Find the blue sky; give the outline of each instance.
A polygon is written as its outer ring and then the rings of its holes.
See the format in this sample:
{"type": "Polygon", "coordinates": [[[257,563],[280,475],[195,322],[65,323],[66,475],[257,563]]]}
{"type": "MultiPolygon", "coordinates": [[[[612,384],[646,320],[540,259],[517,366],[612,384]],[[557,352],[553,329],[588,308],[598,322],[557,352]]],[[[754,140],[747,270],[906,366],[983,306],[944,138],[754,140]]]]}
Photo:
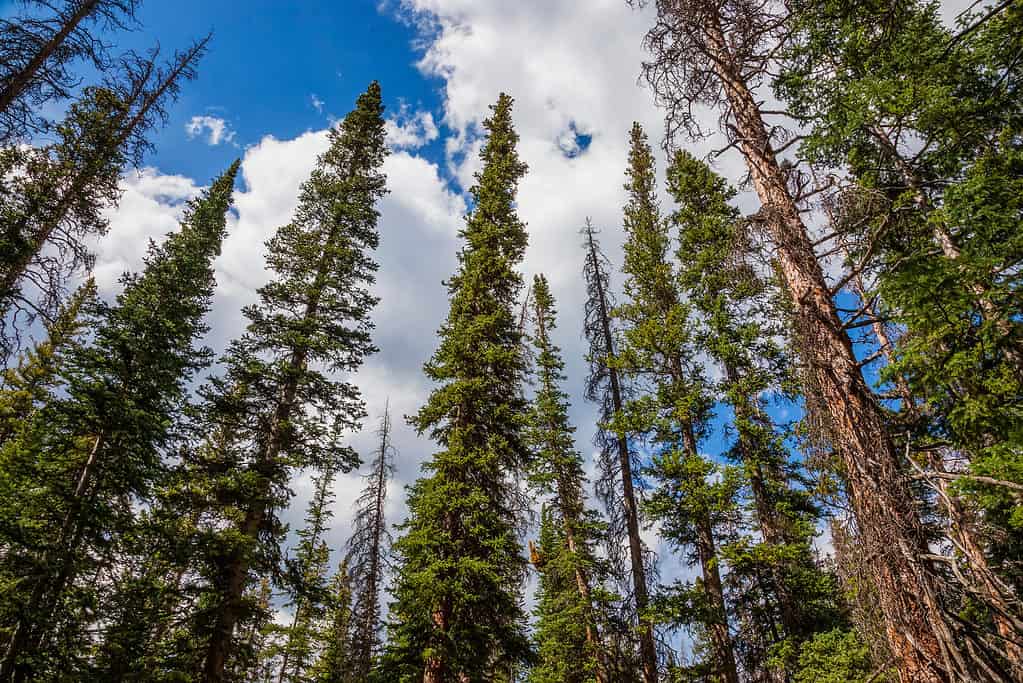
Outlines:
{"type": "MultiPolygon", "coordinates": [[[[217,263],[217,287],[207,341],[217,353],[244,328],[240,311],[267,277],[261,243],[292,216],[299,186],[326,145],[326,131],[373,79],[381,82],[388,111],[391,154],[385,166],[391,192],[381,203],[376,343],[381,349],[352,380],[362,389],[371,418],[351,442],[363,455],[372,451],[375,420],[387,399],[394,414],[398,473],[389,495],[389,517],[396,522],[405,515],[403,486],[413,481],[434,446],[407,427],[400,416],[416,412],[432,388],[420,370],[438,343],[434,334],[448,308],[443,280],[453,272],[467,188],[477,165],[478,125],[501,90],[515,97],[514,121],[520,136],[519,152],[531,170],[520,186],[518,210],[531,235],[522,271],[528,279],[542,271],[548,278],[560,312],[556,341],[564,352],[578,448],[589,460],[596,411],[582,399],[585,345],[580,333],[584,290],[580,275],[582,255],[577,232],[588,215],[599,228],[611,262],[620,266],[621,212],[628,131],[634,120],[642,123],[659,150],[663,117],[639,79],[643,36],[651,21],[650,12],[630,9],[624,0],[587,0],[584,12],[576,0],[379,0],[218,2],[147,0],[140,11],[140,30],[111,37],[117,48],[143,50],[158,41],[167,53],[212,29],[215,35],[195,82],[185,84],[166,125],[152,136],[156,148],[141,169],[126,172],[120,205],[110,210],[111,232],[97,243],[97,281],[104,295],[114,295],[119,273],[139,267],[148,242],[174,230],[184,204],[236,157],[244,159],[223,254],[217,263]]],[[[363,484],[358,471],[339,478],[331,543],[340,549],[348,535],[350,504],[363,484]]],[[[743,163],[733,153],[715,160],[715,169],[736,183],[743,179],[743,163]]],[[[297,498],[287,518],[297,522],[311,490],[307,474],[294,482],[297,498]]],[[[665,581],[688,573],[678,560],[662,548],[665,581]]],[[[699,157],[725,144],[713,136],[689,147],[699,157]]],[[[747,192],[737,198],[743,211],[756,211],[758,202],[747,192]]],[[[697,112],[708,129],[716,129],[717,112],[697,112]]],[[[719,454],[725,443],[718,438],[706,442],[705,451],[719,454]]],[[[647,531],[648,543],[657,547],[654,531],[647,531]]]]}
{"type": "Polygon", "coordinates": [[[441,81],[418,72],[413,42],[417,38],[414,26],[399,20],[394,12],[382,11],[377,0],[352,0],[344,2],[279,2],[260,0],[243,3],[176,0],[144,2],[139,13],[140,30],[110,36],[119,48],[142,51],[158,43],[166,53],[212,30],[214,35],[208,55],[201,61],[198,80],[186,85],[178,102],[171,108],[169,122],[152,137],[157,149],[146,161],[165,172],[205,178],[228,164],[239,150],[231,144],[210,146],[184,135],[184,127],[192,117],[206,115],[223,119],[234,134],[232,142],[243,148],[269,134],[286,140],[309,130],[323,129],[331,118],[341,117],[370,80],[377,79],[384,85],[385,104],[393,111],[403,102],[417,109],[436,110],[441,103],[441,81]]]}

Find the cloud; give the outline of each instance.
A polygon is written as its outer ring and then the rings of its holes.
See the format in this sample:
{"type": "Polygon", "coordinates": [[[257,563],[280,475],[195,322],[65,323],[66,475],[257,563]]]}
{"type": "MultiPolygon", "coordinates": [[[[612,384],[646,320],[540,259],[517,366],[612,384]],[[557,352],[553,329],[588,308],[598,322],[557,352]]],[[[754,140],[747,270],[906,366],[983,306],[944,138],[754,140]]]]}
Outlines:
{"type": "Polygon", "coordinates": [[[402,149],[413,150],[418,149],[438,138],[439,131],[430,112],[422,111],[411,113],[403,103],[397,114],[387,119],[385,123],[385,127],[388,144],[394,149],[402,149]]]}
{"type": "Polygon", "coordinates": [[[206,143],[212,146],[216,146],[222,143],[233,143],[236,134],[230,127],[228,122],[219,117],[206,115],[194,116],[185,124],[185,131],[189,140],[194,139],[206,133],[206,143]]]}
{"type": "Polygon", "coordinates": [[[323,113],[325,105],[325,102],[314,93],[309,96],[310,103],[313,107],[318,113],[323,113]]]}

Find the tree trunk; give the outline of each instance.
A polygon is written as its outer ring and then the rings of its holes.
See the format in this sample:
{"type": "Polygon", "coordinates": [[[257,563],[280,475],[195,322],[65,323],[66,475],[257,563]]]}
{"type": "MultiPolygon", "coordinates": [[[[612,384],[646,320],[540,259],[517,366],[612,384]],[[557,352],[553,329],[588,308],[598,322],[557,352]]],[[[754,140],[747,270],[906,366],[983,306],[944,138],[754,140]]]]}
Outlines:
{"type": "Polygon", "coordinates": [[[92,14],[100,0],[84,0],[80,5],[62,25],[58,31],[45,43],[22,70],[12,76],[8,82],[0,91],[0,111],[6,111],[24,92],[31,84],[39,70],[85,18],[92,14]]]}
{"type": "Polygon", "coordinates": [[[844,461],[852,505],[874,569],[886,632],[903,683],[941,683],[951,678],[957,646],[937,600],[938,587],[919,557],[928,551],[923,528],[897,452],[887,432],[882,412],[861,374],[850,341],[845,334],[808,234],[773,150],[759,107],[738,71],[716,16],[709,16],[703,28],[714,67],[734,115],[736,133],[775,244],[784,281],[793,303],[799,349],[825,410],[833,443],[844,461]]]}
{"type": "MultiPolygon", "coordinates": [[[[657,683],[657,657],[651,624],[642,617],[649,604],[645,570],[643,563],[643,548],[639,530],[639,518],[633,483],[631,459],[625,434],[616,434],[616,440],[622,484],[623,497],[629,545],[634,595],[637,613],[639,618],[640,652],[643,670],[643,683],[657,683]]],[[[603,335],[610,356],[609,360],[614,359],[614,345],[610,325],[610,314],[605,293],[598,277],[596,281],[603,335]]],[[[613,410],[619,414],[623,408],[621,387],[617,369],[608,367],[613,410]]],[[[595,247],[591,237],[589,258],[596,262],[595,247]]]]}

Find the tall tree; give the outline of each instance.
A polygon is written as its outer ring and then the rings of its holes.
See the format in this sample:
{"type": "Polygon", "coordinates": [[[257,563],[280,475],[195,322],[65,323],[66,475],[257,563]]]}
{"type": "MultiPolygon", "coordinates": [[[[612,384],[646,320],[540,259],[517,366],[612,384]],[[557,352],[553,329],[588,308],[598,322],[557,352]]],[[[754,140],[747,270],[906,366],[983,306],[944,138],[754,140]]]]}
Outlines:
{"type": "Polygon", "coordinates": [[[867,551],[877,558],[874,566],[880,604],[899,673],[906,680],[937,683],[963,672],[966,649],[955,633],[954,620],[938,604],[944,581],[920,561],[929,551],[924,526],[917,509],[905,503],[913,498],[899,451],[889,435],[885,415],[864,378],[799,208],[804,195],[790,187],[791,175],[783,168],[773,136],[779,129],[764,122],[767,114],[753,94],[767,77],[778,48],[788,31],[784,10],[774,6],[700,0],[656,0],[657,19],[645,42],[654,59],[644,66],[649,82],[668,109],[669,131],[699,132],[692,109],[701,103],[722,110],[723,131],[744,156],[762,206],[761,217],[775,247],[782,280],[791,301],[791,313],[807,382],[842,461],[852,503],[867,551]]]}
{"type": "Polygon", "coordinates": [[[366,476],[366,486],[357,500],[352,533],[347,544],[346,563],[350,571],[354,594],[352,614],[351,654],[354,674],[357,680],[367,680],[374,662],[379,653],[381,624],[380,605],[380,590],[383,584],[383,574],[391,541],[385,514],[387,486],[394,473],[394,448],[391,442],[391,421],[388,403],[381,418],[377,434],[379,440],[371,470],[366,476]]]}
{"type": "Polygon", "coordinates": [[[544,275],[536,275],[532,285],[533,343],[535,349],[538,387],[534,399],[528,434],[534,453],[530,474],[531,483],[541,493],[552,498],[544,522],[561,526],[557,534],[550,529],[540,541],[545,563],[539,569],[543,583],[536,638],[541,661],[529,675],[537,682],[608,681],[607,661],[599,633],[594,581],[595,565],[594,544],[599,532],[594,518],[586,510],[584,496],[585,477],[582,460],[574,445],[574,428],[569,424],[567,396],[561,388],[564,377],[564,366],[559,349],[550,338],[557,325],[555,303],[544,275]],[[561,646],[562,628],[573,621],[584,634],[583,647],[569,649],[561,646]],[[561,583],[566,578],[571,580],[570,588],[575,590],[574,600],[565,594],[561,583]]]}
{"type": "Polygon", "coordinates": [[[625,322],[625,341],[618,358],[619,367],[632,378],[649,381],[650,393],[629,401],[621,418],[650,442],[655,454],[650,471],[660,484],[648,508],[665,526],[665,537],[680,547],[693,547],[702,572],[700,620],[711,641],[713,671],[728,683],[738,683],[721,576],[716,533],[732,510],[731,502],[724,494],[728,481],[719,486],[705,481],[715,469],[698,451],[698,444],[710,415],[711,402],[701,365],[696,359],[691,307],[681,301],[674,267],[669,261],[671,239],[657,201],[654,156],[641,127],[637,122],[631,129],[624,215],[626,237],[624,265],[626,302],[617,307],[614,315],[625,322]]]}
{"type": "Polygon", "coordinates": [[[138,165],[147,146],[146,133],[164,116],[168,102],[175,100],[183,81],[194,78],[196,65],[206,49],[210,36],[177,53],[163,67],[156,62],[160,54],[155,50],[145,57],[131,55],[123,59],[117,75],[109,77],[103,86],[87,88],[57,130],[59,140],[50,145],[33,149],[19,147],[0,150],[0,166],[8,176],[0,211],[0,313],[6,318],[25,309],[50,314],[61,298],[64,279],[77,270],[90,265],[92,258],[84,241],[88,236],[104,234],[108,222],[102,211],[116,204],[120,196],[120,171],[127,161],[138,165]]]}
{"type": "Polygon", "coordinates": [[[330,146],[302,188],[294,220],[281,228],[267,243],[267,261],[277,277],[259,290],[259,302],[244,311],[249,323],[245,336],[233,343],[225,358],[226,373],[210,389],[210,413],[217,429],[231,434],[225,457],[236,462],[230,470],[222,470],[213,458],[216,495],[211,496],[211,519],[226,519],[219,548],[213,547],[206,568],[213,596],[202,627],[205,655],[202,679],[211,683],[223,681],[237,623],[249,612],[244,590],[256,577],[275,573],[279,561],[281,528],[277,515],[291,497],[287,484],[296,467],[349,471],[358,461],[357,455],[335,437],[342,430],[356,428],[365,412],[356,386],[325,373],[353,372],[372,351],[370,313],[377,300],[369,291],[377,266],[370,253],[378,244],[376,203],[386,192],[382,166],[386,153],[380,86],[374,82],[357,100],[355,108],[329,135],[330,146]]]}
{"type": "Polygon", "coordinates": [[[622,414],[627,396],[617,362],[618,341],[612,317],[615,303],[610,286],[609,262],[601,250],[595,229],[588,219],[583,230],[585,255],[583,275],[587,290],[587,298],[584,308],[584,333],[589,343],[588,361],[590,369],[586,385],[586,397],[599,405],[599,420],[595,440],[600,452],[600,476],[597,482],[597,493],[608,513],[609,523],[607,548],[613,574],[624,575],[622,549],[627,542],[633,606],[628,617],[637,620],[640,648],[640,661],[644,683],[654,683],[657,678],[657,659],[652,626],[645,616],[649,601],[647,570],[644,559],[644,547],[640,534],[640,517],[634,485],[634,466],[627,433],[615,416],[622,414]]]}
{"type": "Polygon", "coordinates": [[[354,683],[353,672],[354,659],[351,655],[351,637],[353,624],[351,575],[346,563],[342,561],[331,583],[329,600],[326,606],[326,614],[321,626],[320,639],[323,644],[321,652],[311,671],[311,680],[317,683],[354,683]]]}
{"type": "Polygon", "coordinates": [[[39,113],[40,106],[49,102],[68,98],[80,80],[71,68],[75,62],[85,60],[98,69],[104,69],[109,61],[105,43],[97,36],[97,30],[106,31],[131,28],[140,0],[74,0],[55,2],[48,0],[33,0],[24,3],[26,11],[18,16],[0,21],[0,142],[12,142],[24,136],[46,130],[47,122],[39,113]]]}
{"type": "Polygon", "coordinates": [[[704,320],[696,344],[722,367],[724,376],[716,385],[716,391],[732,408],[735,440],[728,454],[740,465],[743,488],[750,491],[749,505],[755,534],[746,535],[723,549],[730,566],[727,582],[735,593],[730,600],[744,624],[736,639],[747,673],[780,667],[783,677],[791,676],[797,662],[800,644],[815,633],[843,625],[833,576],[818,567],[811,548],[819,513],[812,504],[798,473],[789,463],[790,456],[766,408],[765,396],[783,394],[790,383],[788,360],[773,340],[781,331],[773,284],[757,273],[757,251],[750,243],[749,227],[730,203],[736,192],[704,162],[683,151],[677,151],[667,171],[668,189],[677,203],[670,219],[679,232],[677,253],[681,290],[704,320]]]}
{"type": "Polygon", "coordinates": [[[440,329],[441,345],[424,369],[428,377],[441,383],[411,422],[422,432],[428,432],[442,447],[423,468],[429,473],[409,488],[409,517],[395,546],[399,562],[391,614],[389,649],[385,663],[392,680],[447,683],[461,680],[483,680],[529,656],[520,591],[525,571],[517,534],[523,507],[516,478],[530,458],[523,432],[528,408],[520,390],[525,371],[516,301],[524,283],[514,267],[522,260],[528,237],[514,206],[517,184],[527,170],[516,152],[517,137],[511,119],[512,99],[502,93],[483,127],[490,133],[480,153],[483,165],[471,190],[473,208],[460,234],[466,245],[459,253],[459,271],[447,282],[452,305],[447,319],[440,329]]]}
{"type": "MultiPolygon", "coordinates": [[[[1021,445],[1016,425],[1023,386],[1023,327],[1019,299],[1023,245],[1019,236],[1020,119],[1017,92],[1022,70],[1005,53],[1021,49],[1018,7],[991,18],[961,41],[944,25],[935,6],[903,1],[887,9],[882,22],[870,4],[837,2],[819,6],[796,4],[795,33],[778,90],[810,133],[801,153],[814,166],[846,164],[852,180],[833,197],[837,238],[849,249],[849,288],[874,320],[891,320],[888,329],[872,322],[879,358],[887,362],[881,374],[903,403],[893,426],[907,442],[915,474],[928,483],[944,538],[940,550],[962,585],[943,594],[947,610],[958,615],[964,602],[983,604],[996,628],[994,634],[977,620],[965,629],[985,640],[972,646],[1023,667],[1023,623],[1017,618],[1023,581],[1015,569],[1021,557],[1016,519],[1020,509],[1011,486],[1022,483],[1014,455],[1021,445]]],[[[976,17],[968,12],[959,27],[964,30],[976,17]]]]}
{"type": "Polygon", "coordinates": [[[5,597],[16,616],[0,668],[0,680],[20,680],[41,673],[38,668],[49,658],[41,643],[57,623],[67,622],[72,630],[82,626],[72,593],[96,589],[75,582],[103,561],[105,547],[132,525],[133,504],[148,497],[162,470],[161,458],[175,437],[169,428],[184,405],[185,386],[195,371],[209,364],[209,351],[195,348],[195,341],[207,330],[202,320],[209,308],[214,284],[213,261],[221,249],[238,161],[199,198],[191,203],[179,231],[160,244],[152,244],[142,276],[124,276],[125,288],[114,307],[98,306],[96,335],[69,359],[59,400],[54,400],[39,413],[18,454],[27,469],[27,479],[6,494],[16,502],[13,513],[22,529],[33,529],[31,536],[12,539],[4,564],[18,563],[24,580],[5,597]]]}
{"type": "Polygon", "coordinates": [[[314,493],[309,503],[304,527],[299,530],[294,559],[288,563],[287,582],[292,621],[285,631],[278,682],[307,680],[318,648],[318,626],[325,614],[330,597],[328,581],[330,549],[324,538],[332,515],[330,507],[334,499],[332,491],[333,475],[329,470],[314,476],[314,493]]]}

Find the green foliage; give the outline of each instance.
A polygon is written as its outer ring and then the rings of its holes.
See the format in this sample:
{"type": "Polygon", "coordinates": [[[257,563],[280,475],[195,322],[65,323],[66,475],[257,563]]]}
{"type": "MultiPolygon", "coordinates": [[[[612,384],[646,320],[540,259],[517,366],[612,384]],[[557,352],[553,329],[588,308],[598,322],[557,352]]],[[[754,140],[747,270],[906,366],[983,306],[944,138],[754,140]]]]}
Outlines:
{"type": "Polygon", "coordinates": [[[793,679],[795,683],[865,683],[869,681],[885,682],[891,680],[887,675],[875,675],[875,668],[870,656],[870,651],[860,640],[855,631],[836,629],[820,633],[803,646],[798,662],[799,668],[793,679]]]}
{"type": "Polygon", "coordinates": [[[411,422],[422,433],[428,433],[442,448],[423,466],[427,474],[408,489],[409,519],[400,527],[404,534],[394,544],[399,561],[384,668],[394,681],[421,680],[426,665],[440,669],[444,680],[452,680],[457,671],[475,682],[528,658],[529,650],[519,592],[525,571],[516,531],[522,509],[515,478],[530,459],[523,432],[528,411],[520,392],[525,370],[516,310],[523,279],[514,269],[522,258],[528,236],[513,207],[518,182],[527,170],[515,151],[517,139],[511,120],[512,98],[502,94],[484,125],[489,135],[479,155],[483,165],[470,192],[473,208],[460,235],[466,244],[459,254],[459,270],[448,282],[451,304],[448,317],[440,329],[441,345],[423,369],[439,385],[411,422]]]}

